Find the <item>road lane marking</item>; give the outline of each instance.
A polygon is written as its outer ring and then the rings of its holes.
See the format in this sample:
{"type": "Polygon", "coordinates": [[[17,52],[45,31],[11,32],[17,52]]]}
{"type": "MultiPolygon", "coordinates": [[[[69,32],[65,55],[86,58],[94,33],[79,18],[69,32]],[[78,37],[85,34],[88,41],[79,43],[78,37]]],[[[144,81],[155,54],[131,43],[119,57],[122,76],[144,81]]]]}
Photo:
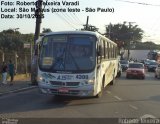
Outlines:
{"type": "Polygon", "coordinates": [[[122,100],[120,97],[116,96],[113,96],[120,101],[122,100]]]}
{"type": "Polygon", "coordinates": [[[137,110],[139,109],[135,106],[131,105],[129,105],[130,107],[136,110],[137,110]]]}

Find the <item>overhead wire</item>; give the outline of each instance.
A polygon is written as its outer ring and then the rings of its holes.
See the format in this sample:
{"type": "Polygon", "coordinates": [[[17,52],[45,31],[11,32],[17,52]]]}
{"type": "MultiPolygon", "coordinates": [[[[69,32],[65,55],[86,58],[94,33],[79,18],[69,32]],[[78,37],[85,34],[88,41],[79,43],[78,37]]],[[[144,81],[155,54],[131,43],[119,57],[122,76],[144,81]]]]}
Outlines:
{"type": "MultiPolygon", "coordinates": [[[[115,0],[118,1],[125,2],[134,4],[138,4],[148,6],[153,6],[160,7],[160,5],[154,4],[145,3],[141,2],[136,2],[124,0],[115,0]]],[[[158,22],[159,18],[160,20],[160,15],[154,22],[153,25],[148,29],[154,33],[156,31],[156,33],[158,28],[159,30],[159,26],[157,26],[158,22]]],[[[155,35],[156,34],[154,34],[154,35],[155,35]]]]}
{"type": "Polygon", "coordinates": [[[83,24],[83,23],[75,13],[74,14],[79,21],[79,22],[83,24]]]}
{"type": "MultiPolygon", "coordinates": [[[[76,27],[71,24],[68,20],[59,14],[55,12],[54,14],[57,16],[59,17],[57,18],[59,18],[63,21],[74,29],[76,29],[76,27]]],[[[47,6],[48,6],[49,9],[51,10],[51,9],[49,5],[45,5],[44,4],[44,8],[47,6]]],[[[45,1],[47,2],[48,0],[45,1]]]]}
{"type": "Polygon", "coordinates": [[[155,6],[160,6],[160,5],[152,4],[139,2],[136,2],[124,0],[115,0],[118,1],[131,3],[144,5],[155,6]]]}
{"type": "MultiPolygon", "coordinates": [[[[62,17],[59,13],[55,12],[54,14],[60,18],[60,19],[66,23],[71,27],[74,29],[78,29],[76,27],[65,18],[66,17],[64,13],[63,15],[63,12],[61,12],[63,16],[62,17]]],[[[51,10],[50,6],[48,5],[46,5],[43,7],[48,6],[49,9],[51,10]]],[[[48,0],[45,1],[47,2],[48,0]]]]}
{"type": "MultiPolygon", "coordinates": [[[[64,13],[61,14],[67,18],[69,19],[67,20],[71,20],[73,24],[77,26],[78,24],[78,26],[82,26],[82,24],[77,22],[77,18],[76,20],[75,16],[72,15],[72,12],[67,13],[66,11],[65,15],[64,13]]],[[[66,6],[64,7],[67,9],[68,9],[66,6]]],[[[61,4],[60,7],[62,8],[61,4]]],[[[52,1],[53,1],[54,0],[52,0],[52,1]]],[[[56,1],[57,1],[58,0],[56,0],[56,1]]]]}

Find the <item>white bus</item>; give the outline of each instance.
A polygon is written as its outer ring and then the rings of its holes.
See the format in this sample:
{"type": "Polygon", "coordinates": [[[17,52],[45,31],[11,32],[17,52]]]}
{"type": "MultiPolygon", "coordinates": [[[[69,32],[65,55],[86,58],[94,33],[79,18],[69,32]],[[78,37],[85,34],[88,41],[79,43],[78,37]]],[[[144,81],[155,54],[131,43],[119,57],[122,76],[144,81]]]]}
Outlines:
{"type": "Polygon", "coordinates": [[[83,31],[66,31],[62,32],[54,32],[46,34],[38,44],[39,44],[38,70],[38,74],[37,78],[39,87],[42,92],[48,94],[60,95],[79,96],[95,96],[100,97],[104,88],[109,84],[113,84],[115,80],[117,74],[118,64],[117,49],[117,45],[112,41],[108,39],[100,34],[95,32],[83,31]]]}

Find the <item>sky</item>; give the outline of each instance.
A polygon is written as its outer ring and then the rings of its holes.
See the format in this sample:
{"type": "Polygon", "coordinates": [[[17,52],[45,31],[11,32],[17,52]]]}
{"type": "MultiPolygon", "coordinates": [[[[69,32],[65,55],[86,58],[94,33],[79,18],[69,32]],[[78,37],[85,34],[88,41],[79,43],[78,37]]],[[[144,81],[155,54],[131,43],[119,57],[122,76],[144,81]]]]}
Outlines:
{"type": "MultiPolygon", "coordinates": [[[[55,5],[51,6],[50,4],[42,8],[49,9],[49,12],[44,12],[44,18],[42,19],[41,28],[41,32],[43,28],[49,28],[53,31],[76,30],[83,28],[83,25],[86,24],[87,16],[89,16],[89,24],[97,27],[101,33],[105,33],[105,26],[111,23],[113,24],[122,23],[125,21],[129,24],[129,22],[133,22],[132,25],[136,25],[144,31],[144,35],[143,42],[147,41],[151,41],[157,44],[160,44],[160,22],[159,24],[160,16],[160,1],[158,0],[42,0],[45,1],[52,2],[57,3],[55,2],[60,2],[60,5],[55,5]],[[62,1],[73,2],[79,2],[79,5],[76,6],[72,5],[68,6],[62,5],[62,1]],[[66,9],[66,12],[51,12],[52,7],[53,8],[61,8],[66,9]],[[112,9],[112,12],[97,12],[97,8],[112,9]],[[67,12],[68,8],[72,8],[72,9],[76,8],[80,10],[80,12],[67,12]],[[86,8],[90,8],[95,9],[95,12],[85,12],[86,8]],[[145,4],[140,4],[143,3],[145,4]]],[[[0,4],[1,8],[0,13],[1,17],[0,18],[0,31],[19,28],[18,31],[19,31],[24,34],[29,33],[34,33],[35,31],[35,22],[36,22],[35,18],[33,19],[29,19],[27,18],[29,14],[34,14],[30,9],[36,7],[31,5],[26,6],[22,5],[18,5],[15,3],[20,2],[34,2],[37,0],[0,0],[0,4]],[[10,19],[11,18],[4,18],[4,15],[14,15],[14,18],[10,19]],[[20,12],[20,8],[24,8],[29,10],[29,12],[20,12]],[[28,15],[20,19],[16,18],[18,14],[24,15],[28,15]],[[16,8],[16,12],[4,12],[9,10],[6,9],[12,9],[16,8]],[[11,2],[15,5],[7,5],[8,2],[11,2]]]]}

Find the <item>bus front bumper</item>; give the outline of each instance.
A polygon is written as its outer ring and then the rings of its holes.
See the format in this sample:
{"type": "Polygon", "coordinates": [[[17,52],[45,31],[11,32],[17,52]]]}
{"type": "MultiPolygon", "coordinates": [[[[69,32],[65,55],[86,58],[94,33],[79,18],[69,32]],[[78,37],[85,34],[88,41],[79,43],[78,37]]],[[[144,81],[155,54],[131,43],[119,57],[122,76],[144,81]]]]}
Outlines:
{"type": "Polygon", "coordinates": [[[60,95],[75,96],[85,97],[86,96],[94,96],[94,85],[89,85],[74,87],[62,87],[62,86],[60,87],[48,85],[44,84],[46,85],[42,84],[39,84],[39,87],[42,93],[47,94],[60,95]]]}

